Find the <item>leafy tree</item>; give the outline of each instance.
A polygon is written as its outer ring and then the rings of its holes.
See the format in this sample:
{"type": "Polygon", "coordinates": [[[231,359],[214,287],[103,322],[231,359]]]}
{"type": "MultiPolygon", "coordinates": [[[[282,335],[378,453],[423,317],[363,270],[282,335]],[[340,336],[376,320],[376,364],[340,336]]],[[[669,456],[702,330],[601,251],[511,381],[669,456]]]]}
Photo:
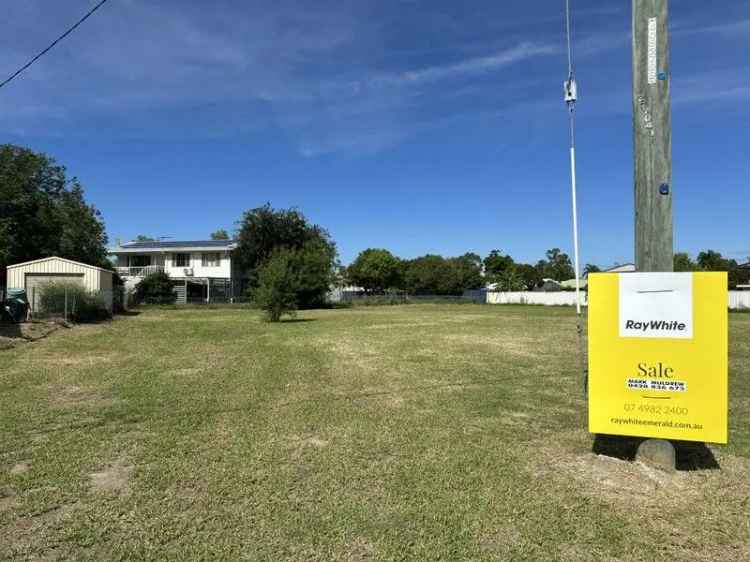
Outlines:
{"type": "Polygon", "coordinates": [[[162,271],[158,271],[145,276],[136,286],[135,291],[135,298],[137,302],[149,304],[173,304],[176,299],[176,295],[173,290],[173,285],[168,273],[162,271]]]}
{"type": "Polygon", "coordinates": [[[99,211],[85,202],[82,187],[77,179],[67,180],[65,168],[43,153],[36,153],[26,148],[6,144],[0,146],[0,284],[3,284],[7,265],[55,255],[99,266],[106,266],[106,250],[107,238],[99,211]]]}
{"type": "Polygon", "coordinates": [[[462,256],[451,258],[448,260],[453,270],[453,275],[456,285],[454,292],[460,295],[464,290],[471,289],[477,289],[483,286],[484,282],[482,275],[482,267],[483,263],[481,257],[474,253],[467,253],[462,256]]]}
{"type": "Polygon", "coordinates": [[[499,274],[497,282],[498,286],[496,287],[501,291],[521,291],[525,289],[526,285],[523,278],[515,268],[510,268],[499,274]]]}
{"type": "Polygon", "coordinates": [[[705,251],[700,252],[697,257],[697,263],[700,269],[707,271],[729,271],[732,267],[737,265],[735,260],[729,260],[724,258],[721,253],[710,249],[705,251]]]}
{"type": "Polygon", "coordinates": [[[210,234],[211,240],[229,240],[230,238],[229,234],[228,233],[225,229],[219,229],[213,232],[210,234]]]}
{"type": "Polygon", "coordinates": [[[334,246],[323,241],[314,239],[305,243],[300,249],[292,251],[293,257],[293,265],[295,269],[298,281],[296,296],[298,306],[303,309],[319,307],[325,304],[327,294],[335,280],[335,266],[336,256],[334,246]]]}
{"type": "Polygon", "coordinates": [[[292,254],[300,277],[298,287],[297,304],[304,307],[313,306],[323,303],[333,278],[336,261],[336,247],[326,230],[317,225],[310,224],[301,212],[295,209],[277,210],[268,204],[245,212],[241,221],[238,236],[238,244],[233,256],[237,263],[247,276],[251,294],[259,284],[259,272],[267,260],[277,252],[284,249],[298,252],[292,254]]]}
{"type": "Polygon", "coordinates": [[[542,283],[542,279],[539,273],[535,267],[528,264],[522,263],[520,264],[515,264],[513,270],[520,276],[523,281],[524,286],[524,290],[530,291],[542,283]]]}
{"type": "Polygon", "coordinates": [[[405,285],[408,292],[414,294],[450,294],[448,275],[446,261],[442,256],[429,254],[424,256],[413,259],[408,262],[405,278],[405,285]]]}
{"type": "Polygon", "coordinates": [[[687,272],[694,271],[698,269],[698,265],[692,260],[687,252],[676,252],[673,257],[673,270],[676,272],[687,272]]]}
{"type": "Polygon", "coordinates": [[[295,263],[297,258],[295,250],[281,248],[264,262],[258,273],[258,285],[254,292],[254,300],[257,306],[265,312],[267,320],[271,322],[278,322],[284,314],[294,316],[298,307],[297,298],[299,279],[295,269],[295,263]]]}
{"type": "Polygon", "coordinates": [[[699,253],[695,262],[692,261],[687,253],[676,253],[674,256],[674,271],[726,271],[728,274],[728,287],[733,290],[739,284],[746,284],[750,283],[750,270],[743,269],[739,268],[737,261],[733,259],[724,258],[720,252],[708,249],[699,253]]]}
{"type": "Polygon", "coordinates": [[[587,275],[591,273],[596,273],[601,272],[601,270],[597,265],[593,264],[587,263],[584,268],[584,274],[587,275]]]}
{"type": "Polygon", "coordinates": [[[106,254],[106,245],[108,240],[106,235],[100,212],[92,205],[87,204],[84,198],[83,190],[77,180],[73,179],[72,187],[61,194],[60,207],[63,227],[59,239],[59,254],[66,256],[84,256],[88,263],[104,267],[111,267],[106,254]]]}
{"type": "Polygon", "coordinates": [[[570,259],[568,255],[564,253],[558,248],[552,248],[546,252],[546,260],[540,260],[536,266],[541,277],[553,279],[557,281],[564,281],[575,277],[575,272],[570,259]]]}
{"type": "Polygon", "coordinates": [[[409,261],[406,266],[405,281],[405,287],[411,294],[460,295],[466,289],[479,288],[484,283],[481,274],[481,262],[477,254],[466,254],[462,256],[447,259],[438,255],[426,255],[409,261]]]}
{"type": "Polygon", "coordinates": [[[140,242],[149,242],[157,240],[152,236],[148,235],[138,234],[135,239],[135,241],[140,242]]]}
{"type": "Polygon", "coordinates": [[[400,260],[384,249],[368,248],[360,253],[352,264],[347,268],[346,275],[351,284],[363,287],[367,293],[381,293],[387,289],[400,286],[402,270],[400,260]]]}
{"type": "Polygon", "coordinates": [[[500,252],[501,251],[496,249],[491,251],[489,255],[484,260],[484,264],[485,274],[489,280],[496,281],[498,276],[513,266],[514,262],[513,258],[509,255],[505,255],[500,252]]]}

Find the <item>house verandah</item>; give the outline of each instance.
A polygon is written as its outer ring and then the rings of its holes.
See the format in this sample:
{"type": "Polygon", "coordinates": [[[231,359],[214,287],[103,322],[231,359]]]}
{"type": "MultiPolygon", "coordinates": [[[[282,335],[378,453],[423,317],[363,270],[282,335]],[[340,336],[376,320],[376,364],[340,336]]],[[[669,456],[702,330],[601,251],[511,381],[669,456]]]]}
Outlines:
{"type": "Polygon", "coordinates": [[[173,280],[173,290],[176,296],[176,304],[222,303],[227,303],[234,302],[235,298],[235,292],[231,278],[186,278],[173,280]]]}

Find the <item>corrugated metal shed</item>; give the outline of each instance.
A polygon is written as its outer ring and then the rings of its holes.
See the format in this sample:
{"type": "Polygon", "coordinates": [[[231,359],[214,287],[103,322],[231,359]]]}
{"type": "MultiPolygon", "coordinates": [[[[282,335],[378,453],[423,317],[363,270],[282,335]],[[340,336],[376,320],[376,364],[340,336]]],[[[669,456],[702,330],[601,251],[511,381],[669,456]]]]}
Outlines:
{"type": "Polygon", "coordinates": [[[7,287],[24,289],[29,292],[42,283],[53,281],[61,281],[81,283],[86,290],[93,292],[102,291],[111,309],[113,282],[113,272],[102,268],[58,257],[50,257],[13,265],[7,267],[7,287]]]}

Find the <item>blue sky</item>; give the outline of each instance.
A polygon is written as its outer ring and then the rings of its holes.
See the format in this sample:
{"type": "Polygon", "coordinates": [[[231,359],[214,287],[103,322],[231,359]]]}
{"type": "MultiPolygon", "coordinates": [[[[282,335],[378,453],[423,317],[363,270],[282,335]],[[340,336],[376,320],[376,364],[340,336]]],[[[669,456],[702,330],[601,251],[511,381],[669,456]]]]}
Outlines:
{"type": "MultiPolygon", "coordinates": [[[[571,252],[567,114],[560,93],[566,73],[562,0],[309,2],[265,1],[112,0],[36,65],[0,91],[0,139],[50,153],[84,184],[89,199],[102,211],[112,241],[141,233],[185,239],[203,238],[218,227],[231,229],[243,210],[270,201],[274,207],[296,206],[332,233],[345,264],[367,247],[384,247],[405,258],[430,252],[451,255],[502,249],[520,260],[535,262],[553,245],[571,252]]],[[[720,8],[698,0],[671,0],[675,250],[716,249],[739,260],[750,254],[748,231],[750,123],[750,1],[723,1],[720,8]]],[[[572,0],[578,88],[578,159],[582,261],[605,265],[632,260],[633,218],[630,51],[630,1],[572,0]]],[[[8,75],[93,5],[94,0],[5,0],[0,36],[0,73],[8,75]]]]}

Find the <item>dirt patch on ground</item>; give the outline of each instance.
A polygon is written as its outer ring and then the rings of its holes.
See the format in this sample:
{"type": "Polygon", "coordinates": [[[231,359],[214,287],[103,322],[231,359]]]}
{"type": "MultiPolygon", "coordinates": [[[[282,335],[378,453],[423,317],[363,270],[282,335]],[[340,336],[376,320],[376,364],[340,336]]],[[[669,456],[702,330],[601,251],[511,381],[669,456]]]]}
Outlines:
{"type": "Polygon", "coordinates": [[[17,505],[16,500],[13,493],[10,489],[6,489],[0,488],[0,513],[11,510],[17,505]]]}
{"type": "Polygon", "coordinates": [[[310,446],[316,448],[324,448],[330,443],[326,440],[321,439],[317,437],[309,437],[304,439],[300,440],[301,445],[306,446],[310,446]]]}
{"type": "Polygon", "coordinates": [[[28,472],[30,467],[30,463],[26,461],[22,461],[17,463],[10,469],[9,473],[14,476],[20,475],[28,472]]]}
{"type": "Polygon", "coordinates": [[[134,467],[130,465],[123,459],[119,459],[101,471],[89,474],[91,489],[96,492],[108,493],[113,494],[126,493],[128,489],[129,480],[134,467]]]}
{"type": "Polygon", "coordinates": [[[329,446],[329,441],[315,435],[303,437],[298,435],[293,435],[288,437],[289,443],[289,450],[293,459],[299,460],[308,451],[321,450],[329,446]]]}
{"type": "Polygon", "coordinates": [[[372,544],[364,538],[359,537],[347,544],[344,550],[344,555],[343,559],[349,562],[369,562],[375,560],[375,550],[372,544]]]}
{"type": "Polygon", "coordinates": [[[98,390],[83,387],[76,385],[66,385],[62,386],[50,386],[50,402],[53,407],[62,408],[73,408],[81,406],[108,407],[117,403],[117,399],[103,396],[98,390]]]}
{"type": "Polygon", "coordinates": [[[0,323],[0,349],[10,348],[19,343],[38,340],[43,338],[62,327],[69,327],[69,325],[63,322],[49,321],[33,321],[35,322],[11,323],[0,323]]]}
{"type": "Polygon", "coordinates": [[[590,453],[577,454],[559,447],[541,447],[529,457],[533,459],[531,469],[535,476],[547,477],[558,483],[573,484],[583,495],[603,501],[617,509],[644,514],[653,511],[685,511],[689,506],[713,504],[721,506],[714,516],[719,517],[724,511],[733,509],[750,497],[750,482],[747,478],[750,468],[750,459],[728,455],[718,455],[718,469],[680,470],[669,472],[657,469],[638,461],[625,460],[610,456],[590,453]],[[716,502],[719,497],[727,499],[723,506],[716,502]]]}
{"type": "Polygon", "coordinates": [[[463,345],[480,346],[496,350],[503,353],[519,357],[537,358],[540,353],[539,343],[531,338],[521,337],[516,337],[510,338],[506,336],[499,335],[495,336],[479,336],[475,334],[452,334],[444,336],[446,340],[463,345]]]}

